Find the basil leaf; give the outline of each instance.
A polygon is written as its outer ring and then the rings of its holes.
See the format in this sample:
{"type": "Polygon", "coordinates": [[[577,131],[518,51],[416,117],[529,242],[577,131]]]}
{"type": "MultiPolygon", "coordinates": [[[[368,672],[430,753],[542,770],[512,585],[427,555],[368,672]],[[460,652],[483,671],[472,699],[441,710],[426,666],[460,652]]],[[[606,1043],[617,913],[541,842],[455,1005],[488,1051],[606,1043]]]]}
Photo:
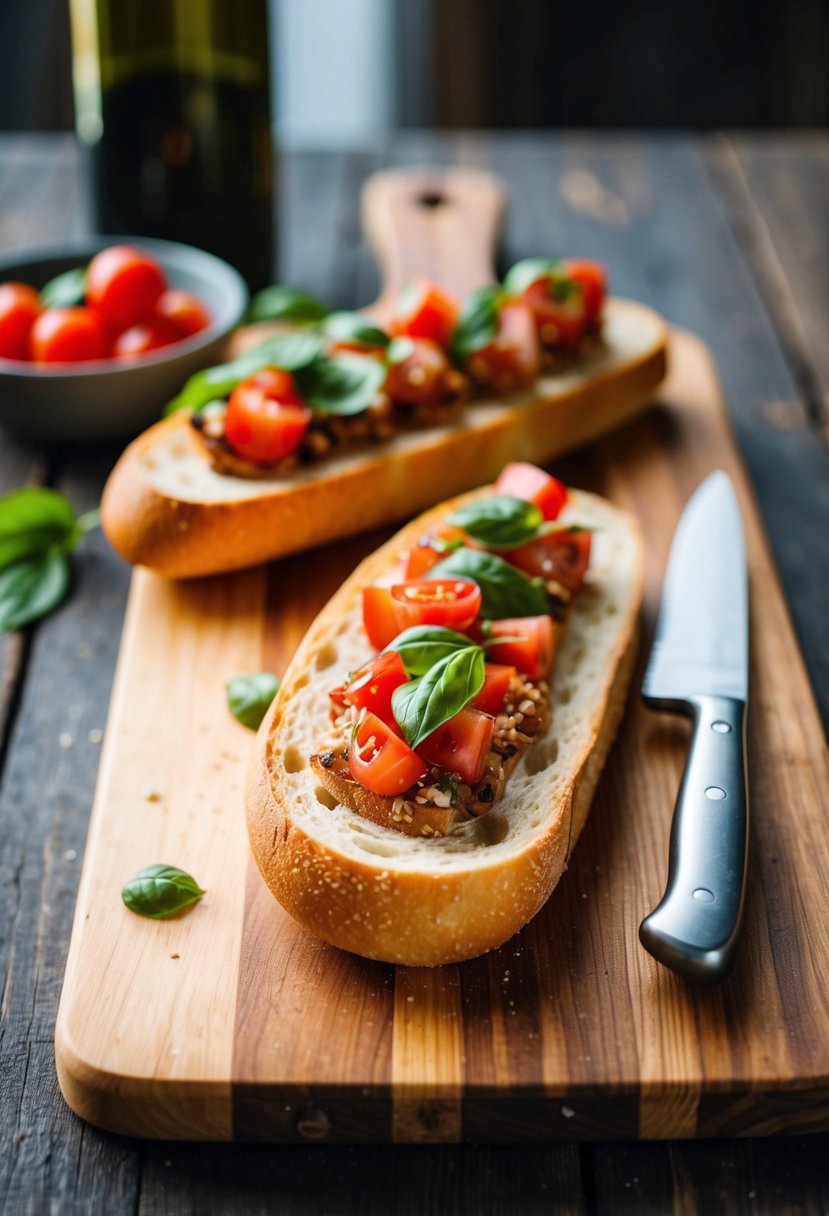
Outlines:
{"type": "Polygon", "coordinates": [[[371,347],[387,348],[391,341],[390,335],[358,313],[342,311],[329,314],[322,326],[323,333],[332,341],[348,343],[371,347]]]}
{"type": "Polygon", "coordinates": [[[450,655],[470,646],[469,638],[446,627],[425,625],[412,627],[403,631],[384,650],[399,653],[407,673],[411,676],[420,676],[426,674],[434,665],[450,655]]]}
{"type": "Polygon", "coordinates": [[[561,270],[560,263],[553,259],[535,258],[529,258],[520,261],[512,266],[505,277],[503,285],[506,292],[511,295],[523,295],[527,288],[540,279],[549,278],[560,274],[561,270]]]}
{"type": "Polygon", "coordinates": [[[243,725],[253,730],[257,730],[266,712],[278,691],[280,683],[276,676],[269,672],[260,672],[236,676],[225,682],[228,707],[233,716],[243,725]]]}
{"type": "Polygon", "coordinates": [[[492,495],[461,506],[448,517],[447,522],[462,529],[475,540],[489,548],[498,549],[514,549],[536,537],[544,521],[543,513],[537,505],[525,500],[505,495],[492,495]]]}
{"type": "Polygon", "coordinates": [[[50,548],[70,542],[76,531],[77,522],[73,508],[65,496],[51,489],[32,487],[24,487],[0,498],[0,569],[22,558],[44,554],[50,548]]]}
{"type": "Polygon", "coordinates": [[[122,887],[121,896],[126,907],[136,914],[149,918],[162,919],[172,916],[197,902],[205,893],[191,875],[176,867],[164,864],[153,864],[142,869],[122,887]]]}
{"type": "Polygon", "coordinates": [[[457,577],[471,579],[479,585],[482,593],[481,615],[493,619],[541,615],[548,612],[550,607],[549,598],[540,579],[530,579],[502,558],[494,554],[463,548],[433,566],[425,576],[430,579],[437,579],[457,577]]]}
{"type": "Polygon", "coordinates": [[[198,411],[212,401],[227,397],[240,382],[265,367],[273,366],[292,373],[308,366],[318,357],[322,348],[322,338],[318,333],[305,331],[271,337],[229,363],[215,366],[196,373],[188,379],[182,390],[166,407],[164,413],[168,415],[182,408],[198,411]]]}
{"type": "Polygon", "coordinates": [[[48,613],[62,600],[69,586],[69,568],[66,556],[59,551],[23,558],[8,565],[0,573],[0,631],[4,632],[20,628],[48,613]]]}
{"type": "Polygon", "coordinates": [[[409,746],[415,748],[430,734],[461,710],[482,689],[485,678],[485,663],[483,650],[477,645],[470,645],[446,656],[421,677],[398,687],[392,697],[393,714],[409,746]]]}
{"type": "Polygon", "coordinates": [[[270,320],[315,323],[323,319],[329,310],[319,301],[307,292],[284,285],[277,284],[266,287],[255,294],[248,309],[247,320],[251,322],[270,320]]]}
{"type": "Polygon", "coordinates": [[[85,298],[86,270],[83,266],[63,272],[46,283],[39,293],[40,304],[43,308],[70,307],[83,304],[85,298]]]}
{"type": "Polygon", "coordinates": [[[301,395],[312,410],[318,413],[345,416],[361,413],[371,405],[385,381],[386,371],[384,364],[377,359],[357,354],[343,354],[334,356],[321,356],[307,366],[297,370],[295,380],[301,395]]]}
{"type": "Polygon", "coordinates": [[[450,354],[456,362],[463,363],[476,351],[484,348],[492,342],[498,329],[499,307],[502,296],[501,288],[496,285],[488,285],[480,288],[471,293],[464,304],[450,342],[450,354]]]}

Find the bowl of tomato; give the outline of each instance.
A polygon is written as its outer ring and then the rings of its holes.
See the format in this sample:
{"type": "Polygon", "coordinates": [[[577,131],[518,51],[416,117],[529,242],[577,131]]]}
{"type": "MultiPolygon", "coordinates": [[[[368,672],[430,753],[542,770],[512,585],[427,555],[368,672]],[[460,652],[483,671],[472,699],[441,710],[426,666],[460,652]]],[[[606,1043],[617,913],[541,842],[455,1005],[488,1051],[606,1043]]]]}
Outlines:
{"type": "Polygon", "coordinates": [[[191,374],[220,360],[229,334],[239,324],[247,308],[248,294],[244,280],[231,266],[205,251],[171,242],[145,238],[92,237],[76,245],[22,252],[0,260],[0,425],[28,438],[59,441],[124,438],[138,433],[155,420],[191,374]]]}

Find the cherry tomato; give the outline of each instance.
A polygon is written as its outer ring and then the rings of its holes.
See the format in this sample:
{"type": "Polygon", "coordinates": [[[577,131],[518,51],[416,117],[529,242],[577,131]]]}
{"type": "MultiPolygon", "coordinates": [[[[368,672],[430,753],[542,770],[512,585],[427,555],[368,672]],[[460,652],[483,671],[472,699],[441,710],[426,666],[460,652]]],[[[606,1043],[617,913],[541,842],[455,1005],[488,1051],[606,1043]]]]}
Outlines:
{"type": "Polygon", "coordinates": [[[398,727],[391,708],[392,695],[396,688],[410,680],[399,654],[392,651],[377,656],[357,672],[353,677],[339,692],[344,704],[360,709],[364,708],[398,732],[398,727]]]}
{"type": "Polygon", "coordinates": [[[489,622],[489,638],[520,639],[489,646],[487,653],[495,663],[513,665],[530,679],[546,678],[551,671],[555,654],[557,628],[549,614],[535,617],[510,618],[489,622]]]}
{"type": "Polygon", "coordinates": [[[473,541],[459,528],[449,525],[441,525],[432,529],[421,538],[416,546],[409,552],[403,577],[408,580],[421,578],[436,564],[445,557],[452,547],[477,547],[473,541]]]}
{"type": "Polygon", "coordinates": [[[607,292],[607,279],[604,267],[597,262],[584,260],[566,260],[563,265],[569,279],[579,285],[583,293],[588,324],[592,325],[599,319],[607,292]]]}
{"type": "Polygon", "coordinates": [[[159,296],[154,308],[155,316],[169,322],[178,331],[180,336],[192,336],[209,326],[211,318],[204,304],[194,295],[179,289],[167,289],[159,296]]]}
{"type": "Polygon", "coordinates": [[[363,623],[370,642],[375,649],[382,650],[392,642],[402,630],[397,623],[397,615],[389,586],[368,586],[363,588],[363,623]]]}
{"type": "Polygon", "coordinates": [[[114,332],[119,333],[149,316],[166,286],[165,274],[158,263],[151,257],[130,246],[112,246],[98,253],[89,264],[86,277],[86,293],[87,303],[98,309],[106,322],[114,332]]]}
{"type": "Polygon", "coordinates": [[[537,379],[540,369],[540,348],[538,334],[533,314],[528,306],[522,302],[504,303],[500,308],[498,329],[492,342],[486,347],[473,353],[468,360],[468,370],[475,380],[486,386],[491,386],[501,392],[537,379]]]}
{"type": "Polygon", "coordinates": [[[541,536],[518,549],[502,553],[504,558],[530,576],[556,581],[572,594],[576,594],[582,589],[590,558],[592,535],[589,530],[563,528],[545,535],[541,536]]]}
{"type": "Polygon", "coordinates": [[[392,400],[413,405],[432,405],[439,404],[446,399],[447,386],[446,379],[451,366],[447,355],[437,344],[427,339],[412,340],[412,352],[407,357],[388,368],[385,390],[392,400]]]}
{"type": "Polygon", "coordinates": [[[442,347],[447,347],[458,316],[459,308],[456,300],[434,283],[425,278],[419,278],[408,284],[399,297],[395,314],[390,326],[392,334],[428,339],[442,347]]]}
{"type": "Polygon", "coordinates": [[[29,346],[31,329],[41,310],[37,291],[28,285],[12,282],[0,284],[0,357],[12,359],[24,360],[29,357],[29,346]]]}
{"type": "Polygon", "coordinates": [[[523,499],[533,503],[540,508],[546,521],[556,520],[567,500],[568,494],[567,488],[559,481],[534,465],[527,463],[515,462],[507,465],[499,476],[494,486],[494,494],[523,499]]]}
{"type": "Polygon", "coordinates": [[[116,357],[136,357],[171,344],[181,340],[183,335],[168,321],[153,318],[132,326],[117,336],[112,348],[112,354],[116,357]]]}
{"type": "Polygon", "coordinates": [[[255,463],[268,464],[277,463],[296,450],[309,426],[312,415],[300,399],[289,373],[268,367],[237,385],[229,398],[225,421],[225,436],[228,444],[237,454],[255,463]]]}
{"type": "Polygon", "coordinates": [[[516,672],[516,667],[512,665],[504,665],[493,662],[488,662],[485,667],[485,681],[481,690],[470,702],[471,706],[489,714],[497,715],[503,707],[507,689],[516,672]]]}
{"type": "Polygon", "coordinates": [[[535,281],[523,293],[522,300],[532,311],[541,341],[545,345],[567,351],[577,348],[586,328],[588,319],[585,297],[580,285],[574,282],[563,273],[551,274],[535,281]]]}
{"type": "Polygon", "coordinates": [[[383,722],[374,714],[369,712],[358,727],[349,752],[349,768],[352,776],[367,789],[377,794],[390,797],[404,793],[426,774],[427,767],[423,759],[383,722]]]}
{"type": "Polygon", "coordinates": [[[37,362],[46,363],[87,361],[104,358],[108,352],[108,338],[99,320],[92,310],[82,307],[45,309],[32,326],[30,337],[32,358],[37,362]]]}
{"type": "Polygon", "coordinates": [[[398,623],[398,633],[409,627],[425,625],[441,625],[457,631],[465,630],[477,618],[481,604],[481,591],[477,584],[468,579],[415,579],[391,587],[391,597],[398,623]]]}
{"type": "Polygon", "coordinates": [[[459,775],[463,781],[471,785],[476,783],[482,776],[491,744],[495,723],[494,716],[467,705],[419,744],[417,751],[429,764],[459,775]]]}

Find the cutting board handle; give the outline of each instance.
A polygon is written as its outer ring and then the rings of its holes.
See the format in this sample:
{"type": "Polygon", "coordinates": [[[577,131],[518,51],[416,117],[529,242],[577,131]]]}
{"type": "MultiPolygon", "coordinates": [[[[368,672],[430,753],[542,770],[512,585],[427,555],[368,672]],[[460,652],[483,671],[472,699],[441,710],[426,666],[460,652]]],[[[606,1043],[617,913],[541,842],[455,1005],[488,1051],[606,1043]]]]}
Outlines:
{"type": "Polygon", "coordinates": [[[505,186],[489,172],[467,168],[419,168],[379,172],[367,179],[362,192],[363,229],[372,248],[381,273],[382,294],[369,311],[380,320],[387,320],[402,288],[417,275],[432,278],[461,300],[473,289],[494,279],[494,260],[506,204],[505,186]]]}

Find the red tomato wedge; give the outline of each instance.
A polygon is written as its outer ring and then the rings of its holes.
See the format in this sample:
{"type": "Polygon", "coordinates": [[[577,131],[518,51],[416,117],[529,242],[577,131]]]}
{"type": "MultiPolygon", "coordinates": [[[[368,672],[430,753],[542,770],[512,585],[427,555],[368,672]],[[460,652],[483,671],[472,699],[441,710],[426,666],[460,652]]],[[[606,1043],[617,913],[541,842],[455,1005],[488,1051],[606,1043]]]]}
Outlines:
{"type": "Polygon", "coordinates": [[[453,547],[477,547],[462,529],[449,525],[443,525],[432,529],[422,537],[418,543],[408,554],[405,571],[405,579],[419,579],[429,571],[433,566],[446,557],[453,547]]]}
{"type": "Polygon", "coordinates": [[[151,257],[130,246],[112,246],[98,253],[89,264],[86,276],[86,302],[100,311],[105,322],[113,332],[118,333],[147,318],[153,311],[157,301],[166,288],[166,279],[161,266],[151,257]]]}
{"type": "Polygon", "coordinates": [[[502,710],[507,690],[511,681],[516,674],[516,667],[492,662],[485,665],[485,681],[483,687],[470,703],[472,707],[488,714],[496,715],[502,710]]]}
{"type": "Polygon", "coordinates": [[[28,285],[12,282],[0,283],[0,357],[21,360],[29,358],[29,343],[31,330],[41,310],[37,291],[28,285]]]}
{"type": "Polygon", "coordinates": [[[468,369],[473,378],[483,385],[502,391],[536,380],[540,371],[540,345],[533,312],[521,301],[503,304],[500,309],[498,328],[494,339],[489,345],[472,353],[468,361],[468,369]]]}
{"type": "Polygon", "coordinates": [[[494,716],[467,705],[419,744],[417,751],[429,764],[459,775],[464,782],[472,785],[481,779],[490,748],[495,724],[494,716]]]}
{"type": "Polygon", "coordinates": [[[545,345],[568,351],[577,347],[585,331],[588,321],[587,307],[581,286],[565,275],[551,274],[537,280],[526,289],[521,298],[532,311],[541,341],[545,345]]]}
{"type": "Polygon", "coordinates": [[[505,466],[494,486],[494,494],[510,496],[532,502],[540,508],[546,521],[556,520],[567,500],[568,491],[562,483],[538,467],[528,463],[516,462],[505,466]]]}
{"type": "Polygon", "coordinates": [[[402,630],[397,624],[397,615],[389,586],[365,586],[363,590],[363,624],[371,644],[377,651],[382,650],[392,642],[402,630]]]}
{"type": "Polygon", "coordinates": [[[557,633],[557,627],[549,614],[534,617],[510,618],[489,622],[489,638],[494,639],[500,637],[519,640],[509,640],[489,646],[487,652],[493,661],[500,664],[513,665],[530,679],[544,679],[550,674],[555,656],[557,633]]]}
{"type": "Polygon", "coordinates": [[[439,345],[429,339],[417,339],[412,341],[412,352],[403,359],[389,366],[384,390],[392,400],[405,404],[427,406],[439,404],[445,400],[447,392],[446,378],[450,368],[449,359],[439,345]]]}
{"type": "Polygon", "coordinates": [[[415,579],[391,587],[391,596],[400,631],[410,627],[424,625],[440,625],[459,631],[466,629],[478,616],[481,604],[481,591],[477,584],[468,579],[415,579]]]}
{"type": "Polygon", "coordinates": [[[34,361],[41,363],[67,363],[102,359],[108,354],[108,339],[98,318],[92,310],[84,307],[50,308],[41,313],[32,327],[30,338],[31,355],[34,361]]]}
{"type": "Polygon", "coordinates": [[[354,674],[353,678],[341,688],[330,694],[335,704],[340,700],[343,704],[366,710],[378,717],[399,734],[398,728],[391,707],[392,695],[396,688],[408,682],[409,678],[400,656],[394,651],[377,656],[354,674]]]}
{"type": "Polygon", "coordinates": [[[458,316],[459,309],[457,301],[433,282],[425,278],[419,278],[410,283],[403,291],[398,300],[395,314],[390,326],[392,334],[428,339],[442,347],[447,347],[458,316]]]}
{"type": "Polygon", "coordinates": [[[391,797],[404,793],[426,774],[427,767],[423,759],[373,713],[367,713],[363,721],[358,727],[349,752],[349,769],[353,777],[367,789],[379,795],[391,797]]]}
{"type": "Polygon", "coordinates": [[[546,581],[553,580],[557,582],[572,594],[577,594],[583,587],[590,559],[592,535],[587,529],[563,528],[537,538],[521,548],[503,553],[505,559],[531,577],[541,577],[546,581]]]}
{"type": "Polygon", "coordinates": [[[225,422],[225,436],[228,444],[237,454],[255,463],[268,464],[277,463],[295,451],[305,434],[311,421],[311,412],[301,401],[290,375],[278,369],[267,368],[262,370],[236,386],[229,398],[225,422]]]}
{"type": "Polygon", "coordinates": [[[607,277],[603,265],[593,261],[572,259],[564,262],[564,268],[568,278],[580,286],[583,294],[588,324],[595,324],[601,313],[607,293],[607,277]]]}

